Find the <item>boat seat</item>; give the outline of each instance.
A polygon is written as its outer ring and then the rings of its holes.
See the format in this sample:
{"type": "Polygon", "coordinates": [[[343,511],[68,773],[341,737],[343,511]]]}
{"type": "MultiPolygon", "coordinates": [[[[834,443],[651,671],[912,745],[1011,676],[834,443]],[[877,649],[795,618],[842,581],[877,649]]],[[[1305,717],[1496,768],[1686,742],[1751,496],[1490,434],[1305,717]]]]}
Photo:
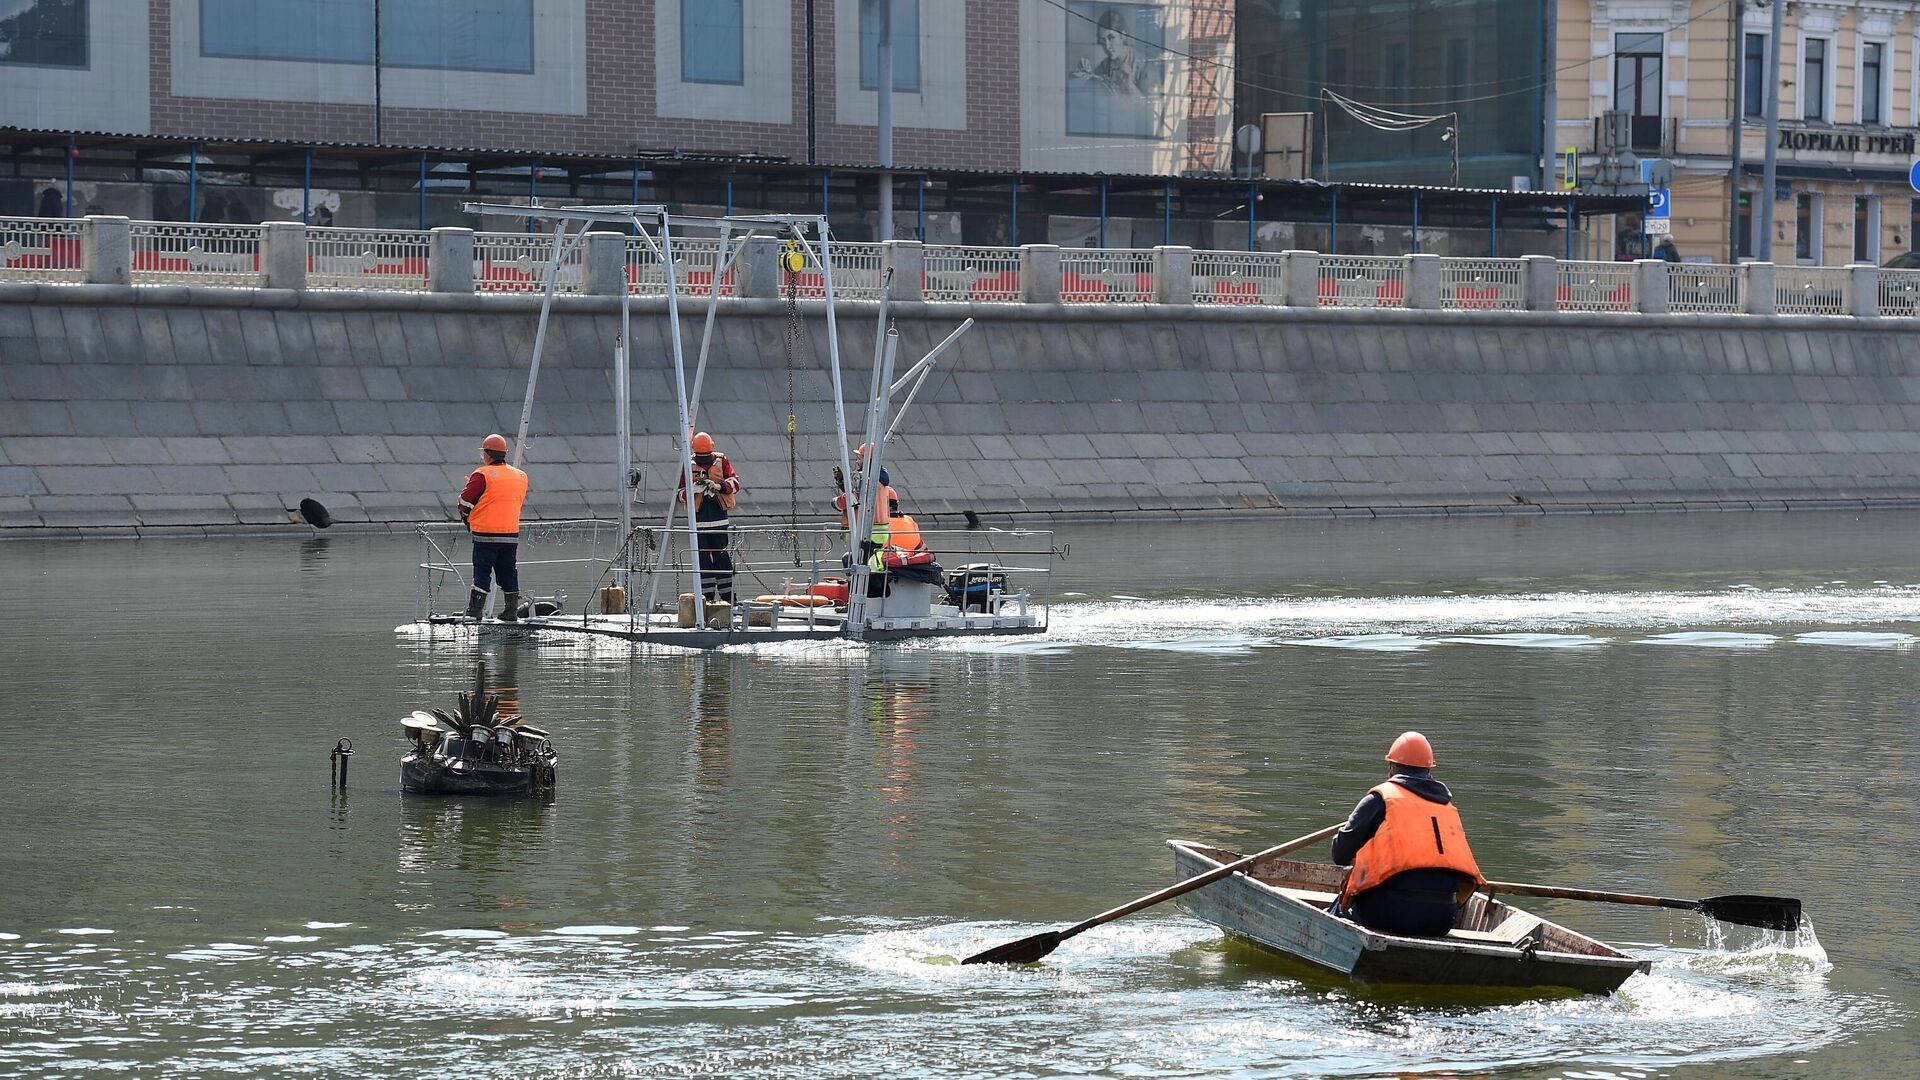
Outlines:
{"type": "Polygon", "coordinates": [[[1455,929],[1449,932],[1449,937],[1481,943],[1508,945],[1516,945],[1526,936],[1542,925],[1541,919],[1516,914],[1511,915],[1492,931],[1482,931],[1455,929]]]}
{"type": "Polygon", "coordinates": [[[1326,892],[1280,886],[1274,886],[1283,894],[1290,898],[1298,900],[1322,910],[1329,910],[1338,897],[1336,892],[1326,892]]]}

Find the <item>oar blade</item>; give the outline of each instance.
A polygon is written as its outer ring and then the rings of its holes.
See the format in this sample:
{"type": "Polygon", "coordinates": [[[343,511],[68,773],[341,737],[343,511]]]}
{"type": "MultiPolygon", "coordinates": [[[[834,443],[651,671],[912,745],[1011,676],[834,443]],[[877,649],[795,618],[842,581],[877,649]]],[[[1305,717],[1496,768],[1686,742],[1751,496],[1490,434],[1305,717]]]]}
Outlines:
{"type": "Polygon", "coordinates": [[[1799,928],[1802,912],[1801,901],[1793,898],[1752,895],[1727,895],[1706,898],[1701,901],[1699,907],[1703,914],[1720,921],[1753,926],[1774,930],[1793,930],[1799,928]]]}
{"type": "Polygon", "coordinates": [[[1034,963],[1050,953],[1062,942],[1064,936],[1058,931],[1048,931],[1039,934],[1002,944],[965,958],[961,961],[961,965],[984,964],[988,963],[1003,964],[1034,963]]]}

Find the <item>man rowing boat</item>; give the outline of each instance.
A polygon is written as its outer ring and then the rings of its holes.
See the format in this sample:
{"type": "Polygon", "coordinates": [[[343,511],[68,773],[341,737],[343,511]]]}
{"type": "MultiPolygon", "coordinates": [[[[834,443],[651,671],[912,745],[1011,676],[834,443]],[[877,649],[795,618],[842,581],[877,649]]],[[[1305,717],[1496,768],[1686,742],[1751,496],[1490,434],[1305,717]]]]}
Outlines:
{"type": "Polygon", "coordinates": [[[1466,898],[1485,881],[1469,848],[1459,814],[1447,786],[1429,774],[1436,761],[1429,740],[1419,732],[1408,731],[1395,740],[1385,758],[1392,767],[1388,780],[1370,789],[1332,840],[1332,860],[1351,869],[1332,913],[1386,933],[1420,936],[1442,936],[1453,928],[1466,898]]]}

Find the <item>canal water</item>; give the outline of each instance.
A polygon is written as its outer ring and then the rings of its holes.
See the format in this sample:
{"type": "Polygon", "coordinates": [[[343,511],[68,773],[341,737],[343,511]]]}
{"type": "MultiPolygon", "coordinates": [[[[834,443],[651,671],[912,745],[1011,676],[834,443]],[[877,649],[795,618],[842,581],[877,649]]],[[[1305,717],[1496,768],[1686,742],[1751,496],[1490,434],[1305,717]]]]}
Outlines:
{"type": "Polygon", "coordinates": [[[1370,1076],[1868,1078],[1913,1075],[1920,1052],[1916,664],[1920,657],[1920,516],[1878,513],[1068,527],[1073,555],[1042,588],[1055,624],[1048,639],[871,647],[824,645],[702,654],[396,634],[410,619],[412,542],[387,537],[8,544],[0,643],[10,700],[0,870],[0,1074],[631,1076],[1370,1076]],[[1032,969],[957,967],[957,956],[1078,919],[1169,883],[1171,836],[1250,851],[1336,822],[1383,772],[1383,748],[1410,726],[1432,735],[1482,865],[1494,877],[1692,897],[1749,891],[1803,897],[1811,927],[1791,936],[1710,926],[1692,914],[1552,901],[1535,909],[1653,960],[1614,997],[1535,1000],[1357,990],[1266,957],[1165,906],[1081,936],[1032,969]],[[562,752],[558,797],[536,805],[401,797],[399,716],[453,702],[478,651],[562,752]],[[328,749],[343,736],[356,744],[347,793],[329,793],[328,749]]]}

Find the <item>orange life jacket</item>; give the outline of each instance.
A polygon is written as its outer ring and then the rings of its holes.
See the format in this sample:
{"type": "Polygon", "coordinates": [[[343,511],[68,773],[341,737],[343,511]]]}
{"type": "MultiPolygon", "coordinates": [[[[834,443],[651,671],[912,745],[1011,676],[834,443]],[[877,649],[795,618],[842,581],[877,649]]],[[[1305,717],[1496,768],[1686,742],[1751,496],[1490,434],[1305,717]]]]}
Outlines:
{"type": "Polygon", "coordinates": [[[1458,900],[1462,900],[1485,881],[1470,850],[1457,808],[1452,803],[1440,804],[1425,799],[1390,780],[1370,789],[1384,800],[1385,816],[1375,834],[1357,853],[1339,898],[1343,908],[1353,897],[1407,870],[1436,868],[1453,870],[1472,880],[1462,883],[1458,900]]]}
{"type": "MultiPolygon", "coordinates": [[[[892,517],[890,507],[893,502],[897,502],[897,494],[893,488],[887,485],[876,485],[876,503],[873,524],[875,530],[888,528],[892,517]]],[[[852,504],[851,495],[843,492],[834,499],[833,504],[839,512],[841,529],[845,530],[850,527],[849,509],[852,504]]],[[[879,537],[875,542],[883,542],[886,537],[879,537]]]]}
{"type": "Polygon", "coordinates": [[[909,515],[899,514],[891,517],[891,530],[889,545],[907,553],[917,552],[925,545],[916,522],[909,515]]]}
{"type": "Polygon", "coordinates": [[[467,525],[476,538],[498,542],[516,540],[519,529],[522,508],[529,486],[528,474],[513,466],[504,463],[483,465],[477,470],[485,479],[484,489],[467,517],[467,525]]]}

